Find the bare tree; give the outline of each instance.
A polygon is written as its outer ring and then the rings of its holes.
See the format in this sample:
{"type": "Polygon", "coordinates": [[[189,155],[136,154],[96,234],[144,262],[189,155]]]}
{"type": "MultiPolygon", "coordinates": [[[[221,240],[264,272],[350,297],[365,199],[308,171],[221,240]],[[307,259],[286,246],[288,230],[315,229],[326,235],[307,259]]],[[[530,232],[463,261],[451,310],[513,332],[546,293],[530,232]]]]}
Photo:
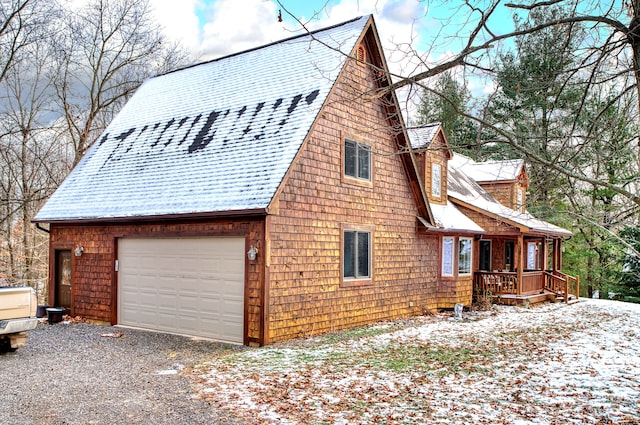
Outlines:
{"type": "MultiPolygon", "coordinates": [[[[54,70],[50,45],[40,42],[32,42],[15,52],[14,61],[6,70],[0,86],[0,164],[2,171],[0,177],[0,242],[3,248],[0,252],[0,271],[9,283],[26,284],[38,287],[46,274],[47,263],[41,256],[46,250],[46,238],[36,232],[30,222],[36,209],[62,179],[66,168],[54,153],[57,143],[51,135],[53,130],[50,123],[55,106],[52,85],[54,70]]],[[[40,27],[39,31],[46,32],[46,27],[40,27]]],[[[48,12],[43,8],[42,13],[48,12]]]]}
{"type": "MultiPolygon", "coordinates": [[[[412,68],[413,72],[390,74],[387,78],[394,83],[368,95],[378,97],[384,97],[388,92],[410,87],[420,87],[410,92],[419,95],[425,91],[446,99],[446,95],[434,88],[431,82],[433,78],[454,69],[468,79],[477,78],[492,78],[495,74],[497,56],[502,49],[517,38],[551,28],[580,26],[588,30],[590,37],[583,40],[576,55],[581,57],[572,73],[586,83],[583,88],[585,102],[589,92],[600,91],[600,87],[615,87],[620,95],[633,94],[636,100],[636,113],[640,105],[640,0],[615,1],[577,0],[504,1],[498,0],[453,3],[440,0],[423,0],[424,4],[429,7],[447,6],[451,16],[441,18],[442,29],[432,31],[437,38],[431,41],[430,51],[420,52],[416,46],[404,44],[395,46],[393,50],[405,54],[408,62],[421,64],[412,68]],[[528,16],[537,11],[561,6],[567,14],[510,31],[504,32],[504,12],[518,14],[522,20],[535,21],[528,16]],[[433,51],[439,48],[446,50],[459,43],[461,48],[446,60],[436,64],[430,62],[433,51]],[[459,24],[453,36],[444,28],[459,24]]],[[[595,178],[590,173],[555,161],[532,152],[519,144],[517,135],[497,123],[487,119],[485,114],[459,111],[462,116],[477,121],[480,129],[489,129],[497,138],[489,142],[509,144],[529,160],[565,177],[612,190],[622,195],[640,208],[640,195],[628,184],[617,184],[595,178]]],[[[579,126],[568,126],[563,136],[568,140],[577,140],[583,135],[579,126]]],[[[277,2],[284,12],[292,16],[286,6],[288,1],[282,0],[277,2]]],[[[306,23],[298,20],[299,24],[306,29],[306,23]]],[[[565,89],[572,89],[571,85],[567,84],[565,89]]],[[[417,99],[413,104],[418,105],[417,99]]]]}
{"type": "Polygon", "coordinates": [[[9,0],[0,2],[0,81],[2,81],[13,63],[18,58],[19,52],[35,41],[34,36],[35,29],[37,29],[38,23],[35,17],[39,15],[35,12],[37,0],[9,0]]]}
{"type": "Polygon", "coordinates": [[[0,28],[1,69],[0,90],[0,283],[25,284],[40,287],[48,270],[46,234],[37,231],[30,221],[41,204],[58,186],[127,99],[145,78],[168,70],[185,61],[186,55],[177,45],[169,45],[163,41],[160,28],[152,21],[148,0],[90,0],[79,10],[74,9],[74,2],[55,3],[38,0],[12,0],[0,3],[5,20],[0,28]]]}
{"type": "Polygon", "coordinates": [[[184,61],[186,57],[177,46],[167,44],[163,38],[161,29],[152,19],[148,0],[92,0],[76,13],[69,13],[63,18],[68,31],[56,42],[59,60],[56,88],[70,138],[75,151],[74,164],[76,164],[106,126],[144,79],[171,68],[184,61]]]}

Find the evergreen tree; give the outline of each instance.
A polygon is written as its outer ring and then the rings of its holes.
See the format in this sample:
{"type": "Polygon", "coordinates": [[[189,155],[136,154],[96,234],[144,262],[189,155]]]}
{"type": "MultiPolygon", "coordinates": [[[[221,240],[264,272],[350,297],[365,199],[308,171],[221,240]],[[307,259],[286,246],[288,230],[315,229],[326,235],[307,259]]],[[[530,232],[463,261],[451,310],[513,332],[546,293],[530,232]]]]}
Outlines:
{"type": "Polygon", "coordinates": [[[640,303],[640,227],[633,227],[629,226],[622,230],[620,235],[630,246],[625,249],[626,253],[620,275],[619,284],[614,288],[624,300],[640,303]]]}
{"type": "Polygon", "coordinates": [[[417,114],[416,125],[423,125],[437,122],[441,123],[450,146],[456,151],[473,157],[477,157],[474,147],[477,131],[477,127],[472,120],[463,115],[469,112],[470,93],[466,86],[455,79],[451,72],[444,72],[437,80],[432,91],[424,91],[417,114]]]}
{"type": "Polygon", "coordinates": [[[580,84],[576,82],[575,66],[577,61],[574,55],[582,31],[575,25],[559,25],[528,33],[525,31],[542,23],[554,20],[563,15],[562,8],[532,10],[527,21],[515,20],[516,29],[526,32],[515,39],[515,50],[501,53],[497,72],[497,90],[489,106],[489,118],[496,126],[514,135],[515,146],[503,146],[503,158],[522,157],[524,152],[528,158],[531,184],[528,204],[536,209],[535,213],[544,219],[550,219],[555,211],[561,207],[561,186],[566,185],[566,177],[556,170],[551,170],[539,160],[555,163],[563,163],[571,160],[572,138],[564,136],[569,133],[583,96],[580,84]]]}

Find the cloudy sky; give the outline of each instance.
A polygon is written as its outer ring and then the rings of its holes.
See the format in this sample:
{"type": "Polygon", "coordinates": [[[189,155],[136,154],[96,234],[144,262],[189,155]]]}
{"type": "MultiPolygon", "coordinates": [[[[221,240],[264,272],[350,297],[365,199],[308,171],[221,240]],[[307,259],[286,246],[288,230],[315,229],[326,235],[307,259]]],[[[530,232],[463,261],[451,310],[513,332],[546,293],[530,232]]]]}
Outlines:
{"type": "MultiPolygon", "coordinates": [[[[358,16],[373,14],[383,43],[389,52],[398,44],[411,44],[423,52],[428,51],[432,40],[444,25],[438,17],[452,14],[455,8],[444,2],[436,9],[429,10],[426,3],[414,0],[281,0],[281,7],[276,0],[164,0],[151,0],[159,21],[165,28],[168,36],[181,41],[196,57],[206,60],[241,51],[298,34],[301,26],[293,17],[298,19],[312,29],[323,27],[342,22],[358,16]],[[284,21],[280,23],[277,18],[281,10],[284,21]]],[[[434,55],[439,56],[449,54],[443,37],[439,37],[440,45],[434,55]]],[[[395,58],[386,57],[390,61],[395,58]]]]}
{"type": "MultiPolygon", "coordinates": [[[[301,22],[309,29],[316,29],[342,22],[358,16],[373,14],[376,22],[390,70],[394,73],[405,76],[412,74],[424,66],[422,61],[432,65],[443,60],[462,48],[464,37],[464,23],[457,20],[456,9],[460,7],[461,1],[434,0],[429,2],[416,0],[302,0],[268,0],[150,0],[159,21],[169,38],[180,41],[198,61],[208,60],[287,38],[301,33],[301,22]],[[277,20],[281,12],[283,23],[277,20]]],[[[470,89],[479,94],[490,89],[472,81],[470,89]]],[[[511,18],[504,17],[505,26],[510,26],[511,18]]]]}

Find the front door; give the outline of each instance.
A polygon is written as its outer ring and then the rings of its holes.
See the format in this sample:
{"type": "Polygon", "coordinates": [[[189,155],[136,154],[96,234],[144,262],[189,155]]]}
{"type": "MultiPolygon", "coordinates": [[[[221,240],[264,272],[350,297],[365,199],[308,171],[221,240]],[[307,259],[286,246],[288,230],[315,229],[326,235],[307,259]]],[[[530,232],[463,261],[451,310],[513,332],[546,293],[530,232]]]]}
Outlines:
{"type": "Polygon", "coordinates": [[[480,271],[491,271],[491,241],[487,240],[480,240],[480,244],[479,249],[480,247],[479,267],[480,271]]]}
{"type": "Polygon", "coordinates": [[[505,244],[505,269],[509,271],[515,270],[514,269],[514,242],[512,241],[506,241],[505,244]]]}
{"type": "Polygon", "coordinates": [[[58,250],[56,253],[55,264],[56,268],[55,273],[55,307],[62,307],[69,310],[71,309],[72,301],[72,295],[71,250],[58,250]]]}

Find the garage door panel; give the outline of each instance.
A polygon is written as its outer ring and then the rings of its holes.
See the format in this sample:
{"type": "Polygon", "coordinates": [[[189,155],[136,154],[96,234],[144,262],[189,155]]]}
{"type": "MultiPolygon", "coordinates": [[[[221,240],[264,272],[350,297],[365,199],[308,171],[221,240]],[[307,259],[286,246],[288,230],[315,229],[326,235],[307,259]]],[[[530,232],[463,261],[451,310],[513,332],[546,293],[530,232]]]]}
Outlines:
{"type": "Polygon", "coordinates": [[[210,338],[239,343],[243,343],[244,317],[244,238],[192,238],[130,239],[119,240],[119,324],[210,338]]]}

